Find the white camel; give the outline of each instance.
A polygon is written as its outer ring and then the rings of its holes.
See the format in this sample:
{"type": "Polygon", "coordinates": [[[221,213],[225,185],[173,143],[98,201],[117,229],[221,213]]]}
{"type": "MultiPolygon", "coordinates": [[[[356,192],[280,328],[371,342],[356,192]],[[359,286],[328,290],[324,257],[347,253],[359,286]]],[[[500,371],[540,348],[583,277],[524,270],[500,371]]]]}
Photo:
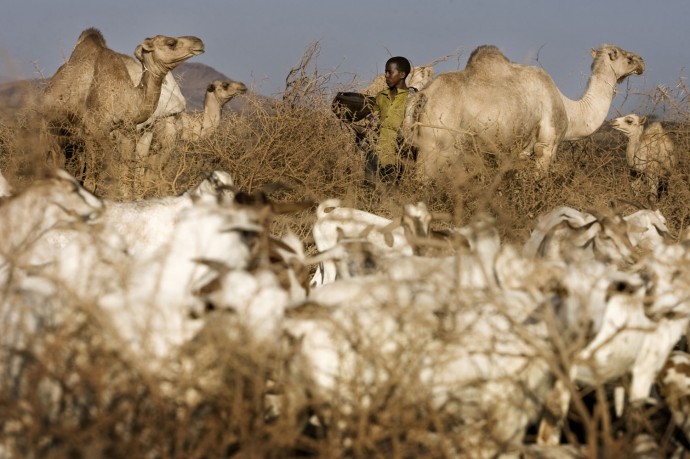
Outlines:
{"type": "Polygon", "coordinates": [[[592,72],[584,95],[578,100],[572,100],[564,96],[551,78],[543,69],[511,62],[493,45],[483,45],[473,51],[464,70],[440,74],[408,104],[404,128],[409,141],[418,149],[418,174],[421,179],[438,178],[462,153],[480,148],[494,153],[517,152],[522,157],[534,156],[541,172],[547,171],[561,141],[579,139],[589,136],[599,128],[606,118],[618,84],[630,74],[641,74],[644,70],[644,62],[642,58],[617,46],[604,44],[593,52],[592,72]]]}
{"type": "Polygon", "coordinates": [[[667,187],[668,176],[676,162],[673,151],[674,147],[672,141],[659,122],[650,123],[645,129],[646,117],[633,114],[616,118],[610,123],[613,128],[624,133],[628,139],[626,150],[626,159],[630,172],[634,191],[643,192],[655,198],[660,197],[660,191],[667,187]]]}

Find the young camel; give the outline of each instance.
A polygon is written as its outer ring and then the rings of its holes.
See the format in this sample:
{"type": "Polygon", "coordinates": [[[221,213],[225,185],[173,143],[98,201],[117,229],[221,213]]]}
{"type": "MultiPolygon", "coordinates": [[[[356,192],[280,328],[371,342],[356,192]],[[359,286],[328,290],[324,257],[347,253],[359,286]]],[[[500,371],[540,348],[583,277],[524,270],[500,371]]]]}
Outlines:
{"type": "Polygon", "coordinates": [[[145,131],[140,135],[136,148],[138,158],[146,160],[148,164],[147,171],[147,176],[155,176],[169,161],[179,142],[197,141],[208,137],[219,126],[223,107],[236,96],[246,93],[248,89],[244,83],[240,82],[215,80],[208,85],[205,95],[204,104],[204,111],[200,113],[191,113],[181,112],[174,115],[157,119],[151,129],[145,131]]]}
{"type": "Polygon", "coordinates": [[[626,150],[626,158],[632,180],[633,190],[647,195],[657,199],[668,189],[668,176],[676,162],[673,152],[674,148],[672,140],[666,133],[659,122],[650,123],[645,129],[646,117],[642,117],[635,114],[628,115],[616,118],[610,123],[613,128],[624,133],[628,139],[626,150]]]}

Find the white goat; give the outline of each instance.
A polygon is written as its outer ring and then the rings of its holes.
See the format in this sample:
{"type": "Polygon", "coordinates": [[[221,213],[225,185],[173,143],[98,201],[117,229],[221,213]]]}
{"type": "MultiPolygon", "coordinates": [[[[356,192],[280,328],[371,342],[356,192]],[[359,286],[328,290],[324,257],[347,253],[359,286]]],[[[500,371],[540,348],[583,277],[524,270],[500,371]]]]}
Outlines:
{"type": "Polygon", "coordinates": [[[110,317],[109,321],[131,350],[136,354],[148,356],[154,369],[181,344],[191,338],[204,323],[199,320],[192,320],[193,312],[202,309],[196,290],[202,279],[207,279],[213,264],[223,264],[232,269],[246,269],[253,256],[254,246],[260,233],[266,231],[254,210],[219,205],[214,202],[200,201],[180,212],[174,222],[175,228],[169,241],[148,257],[134,258],[123,291],[102,297],[99,304],[110,317]]]}
{"type": "Polygon", "coordinates": [[[231,175],[222,171],[214,171],[194,188],[178,196],[169,196],[145,200],[128,202],[118,202],[106,201],[105,211],[100,220],[104,225],[112,227],[121,234],[125,241],[130,254],[137,256],[144,256],[152,254],[160,247],[170,240],[174,230],[174,222],[179,212],[185,209],[192,207],[195,200],[209,198],[214,201],[218,198],[230,201],[234,195],[234,182],[231,175]]]}
{"type": "Polygon", "coordinates": [[[104,205],[101,200],[83,188],[74,177],[63,170],[56,170],[51,177],[35,182],[18,194],[8,198],[0,206],[0,258],[8,259],[18,255],[20,251],[25,250],[38,240],[44,237],[47,231],[63,224],[78,221],[88,221],[97,218],[104,210],[104,205]]]}
{"type": "MultiPolygon", "coordinates": [[[[682,267],[690,261],[690,255],[682,245],[661,244],[639,261],[635,267],[642,273],[619,272],[615,266],[591,260],[577,264],[570,264],[562,279],[562,289],[567,291],[561,310],[566,327],[589,328],[594,336],[576,356],[569,373],[573,381],[589,385],[614,382],[627,375],[632,376],[627,395],[631,403],[649,399],[652,386],[673,348],[686,330],[690,319],[690,278],[682,267]]],[[[557,386],[563,417],[571,395],[560,381],[557,386]]],[[[560,426],[554,430],[544,422],[544,441],[558,442],[560,426]]],[[[617,403],[617,413],[622,412],[622,404],[617,403]]]]}
{"type": "Polygon", "coordinates": [[[637,181],[633,182],[634,189],[657,199],[668,185],[668,177],[676,161],[673,152],[674,148],[672,140],[666,133],[659,122],[651,123],[645,130],[646,117],[642,117],[635,114],[629,114],[612,120],[610,124],[613,128],[622,132],[628,137],[628,143],[626,149],[626,160],[633,179],[641,179],[642,189],[637,181]]]}
{"type": "MultiPolygon", "coordinates": [[[[423,202],[405,205],[403,209],[403,215],[400,221],[395,221],[358,209],[343,207],[340,199],[330,199],[321,203],[317,209],[317,219],[313,226],[312,232],[317,249],[321,252],[325,252],[335,247],[343,236],[356,238],[363,236],[380,249],[394,254],[413,255],[416,251],[417,239],[427,237],[432,217],[426,206],[423,202]]],[[[337,278],[337,267],[334,261],[327,260],[322,262],[312,279],[311,286],[317,286],[332,282],[337,278]]]]}
{"type": "Polygon", "coordinates": [[[526,257],[537,257],[549,260],[560,260],[571,261],[581,259],[596,259],[621,266],[633,264],[638,257],[635,249],[649,250],[664,242],[667,231],[664,218],[658,211],[642,210],[625,217],[617,215],[605,216],[581,212],[566,206],[561,206],[541,216],[528,241],[524,244],[523,253],[526,257]]]}
{"type": "MultiPolygon", "coordinates": [[[[316,407],[338,399],[338,409],[346,415],[358,407],[374,412],[380,408],[371,404],[390,399],[379,395],[385,390],[394,401],[397,391],[415,392],[417,399],[443,412],[444,416],[464,420],[453,425],[477,423],[490,431],[490,436],[498,443],[519,444],[529,423],[537,419],[543,397],[551,388],[551,379],[544,356],[549,343],[545,338],[546,326],[529,318],[543,299],[526,292],[512,291],[487,293],[484,289],[461,288],[451,285],[441,288],[422,272],[416,279],[392,280],[384,274],[337,280],[313,291],[304,307],[287,310],[284,328],[300,345],[294,377],[306,380],[297,385],[303,388],[305,383],[316,407]]],[[[291,394],[293,404],[300,396],[291,394]]]]}
{"type": "Polygon", "coordinates": [[[656,248],[661,246],[668,241],[669,235],[669,231],[666,223],[666,219],[659,210],[641,209],[632,214],[622,217],[628,224],[627,234],[631,244],[635,247],[648,252],[653,252],[656,248]]]}

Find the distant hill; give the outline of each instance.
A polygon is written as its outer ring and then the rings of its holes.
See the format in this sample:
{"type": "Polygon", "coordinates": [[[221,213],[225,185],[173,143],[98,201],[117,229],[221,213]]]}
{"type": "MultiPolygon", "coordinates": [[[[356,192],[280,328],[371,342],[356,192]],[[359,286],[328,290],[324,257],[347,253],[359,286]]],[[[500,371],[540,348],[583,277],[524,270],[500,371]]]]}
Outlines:
{"type": "MultiPolygon", "coordinates": [[[[187,101],[187,111],[194,111],[203,110],[203,104],[207,85],[215,80],[222,80],[235,81],[207,65],[200,63],[184,62],[174,69],[173,73],[187,101]]],[[[0,122],[11,123],[15,118],[18,111],[37,99],[39,93],[46,81],[40,79],[26,80],[12,80],[0,76],[0,122]]],[[[242,111],[244,104],[242,96],[233,99],[225,106],[225,110],[242,111]]]]}

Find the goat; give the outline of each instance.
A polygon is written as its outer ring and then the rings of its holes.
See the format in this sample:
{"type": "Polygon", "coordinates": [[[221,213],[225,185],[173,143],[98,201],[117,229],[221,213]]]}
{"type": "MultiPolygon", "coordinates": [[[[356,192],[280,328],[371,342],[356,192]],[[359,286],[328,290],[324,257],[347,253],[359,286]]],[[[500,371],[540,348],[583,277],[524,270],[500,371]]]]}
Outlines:
{"type": "MultiPolygon", "coordinates": [[[[312,291],[305,305],[286,309],[285,331],[298,345],[293,376],[301,380],[299,387],[307,386],[312,406],[323,407],[338,399],[337,409],[346,415],[359,407],[373,413],[382,408],[374,404],[394,400],[398,391],[415,390],[416,398],[443,412],[444,418],[464,420],[453,425],[471,425],[468,419],[479,421],[488,417],[495,422],[481,423],[485,428],[488,424],[497,443],[519,443],[529,423],[535,420],[540,410],[542,397],[550,389],[551,379],[541,346],[548,347],[543,324],[529,318],[542,299],[524,291],[488,292],[483,289],[450,285],[442,289],[423,272],[414,279],[395,280],[382,273],[350,279],[339,279],[312,291]]],[[[289,394],[291,407],[300,399],[300,394],[289,394]]],[[[286,387],[297,386],[286,382],[286,387]]]]}
{"type": "Polygon", "coordinates": [[[659,210],[641,209],[632,214],[622,217],[629,227],[627,233],[631,244],[635,247],[648,252],[652,252],[658,247],[665,243],[669,238],[669,231],[666,225],[666,219],[659,210]]]}
{"type": "MultiPolygon", "coordinates": [[[[417,238],[422,238],[429,235],[432,216],[423,202],[405,205],[403,209],[403,215],[400,221],[395,221],[358,209],[342,207],[340,199],[330,199],[321,203],[317,209],[317,219],[313,226],[312,232],[316,246],[319,252],[324,252],[336,246],[343,237],[358,237],[363,235],[374,244],[383,250],[406,255],[413,255],[417,250],[417,238]]],[[[312,286],[322,285],[334,281],[337,276],[337,269],[335,263],[330,260],[324,260],[320,265],[311,282],[312,286]]]]}
{"type": "Polygon", "coordinates": [[[99,301],[101,307],[110,317],[110,321],[124,340],[135,353],[142,353],[149,356],[154,367],[197,332],[204,322],[192,319],[191,312],[202,309],[201,300],[196,293],[196,288],[201,280],[208,277],[212,265],[217,263],[226,265],[231,269],[246,269],[253,257],[259,234],[266,231],[260,218],[254,210],[221,205],[215,202],[200,201],[178,212],[174,222],[174,229],[169,240],[149,256],[134,258],[122,291],[102,297],[99,301]]]}
{"type": "Polygon", "coordinates": [[[17,255],[19,251],[26,249],[38,240],[44,237],[47,231],[63,224],[80,221],[93,221],[103,213],[104,209],[103,201],[82,187],[75,178],[63,170],[59,169],[46,178],[35,182],[21,192],[6,199],[0,206],[0,232],[3,236],[0,240],[0,258],[9,259],[17,255]]]}
{"type": "MultiPolygon", "coordinates": [[[[627,375],[632,377],[627,393],[631,403],[649,400],[652,386],[673,348],[686,330],[690,319],[690,303],[687,298],[690,287],[690,279],[681,267],[688,263],[689,256],[681,245],[661,244],[638,262],[634,273],[621,272],[615,266],[591,260],[578,264],[571,264],[562,281],[569,294],[560,309],[566,328],[576,325],[589,328],[591,337],[584,348],[577,352],[574,363],[570,369],[570,377],[575,382],[591,385],[613,382],[627,375]]],[[[553,429],[544,420],[539,436],[544,441],[557,442],[561,428],[553,429]]],[[[555,390],[559,395],[561,412],[564,417],[571,394],[560,380],[555,390]]],[[[622,412],[622,403],[616,403],[616,413],[622,412]]]]}
{"type": "Polygon", "coordinates": [[[630,114],[611,120],[610,125],[615,129],[624,133],[628,139],[626,150],[626,159],[633,183],[633,189],[644,193],[658,199],[668,188],[668,177],[676,162],[673,152],[674,148],[673,143],[659,122],[652,123],[645,128],[646,117],[642,117],[635,114],[630,114]]]}
{"type": "Polygon", "coordinates": [[[195,200],[204,199],[215,200],[221,198],[231,202],[234,195],[234,182],[231,175],[222,171],[213,171],[195,187],[180,195],[128,202],[121,202],[107,201],[105,211],[100,220],[105,226],[110,226],[122,235],[128,248],[129,253],[136,256],[146,256],[153,253],[170,239],[174,230],[174,222],[178,213],[185,209],[192,207],[195,200]]]}
{"type": "Polygon", "coordinates": [[[538,224],[523,247],[523,255],[527,257],[536,257],[552,260],[572,261],[578,259],[596,259],[621,266],[633,264],[639,257],[638,249],[644,251],[654,247],[664,241],[667,230],[663,216],[657,211],[641,210],[625,217],[615,214],[611,216],[600,215],[594,212],[581,212],[566,206],[560,206],[540,217],[538,224]]]}

